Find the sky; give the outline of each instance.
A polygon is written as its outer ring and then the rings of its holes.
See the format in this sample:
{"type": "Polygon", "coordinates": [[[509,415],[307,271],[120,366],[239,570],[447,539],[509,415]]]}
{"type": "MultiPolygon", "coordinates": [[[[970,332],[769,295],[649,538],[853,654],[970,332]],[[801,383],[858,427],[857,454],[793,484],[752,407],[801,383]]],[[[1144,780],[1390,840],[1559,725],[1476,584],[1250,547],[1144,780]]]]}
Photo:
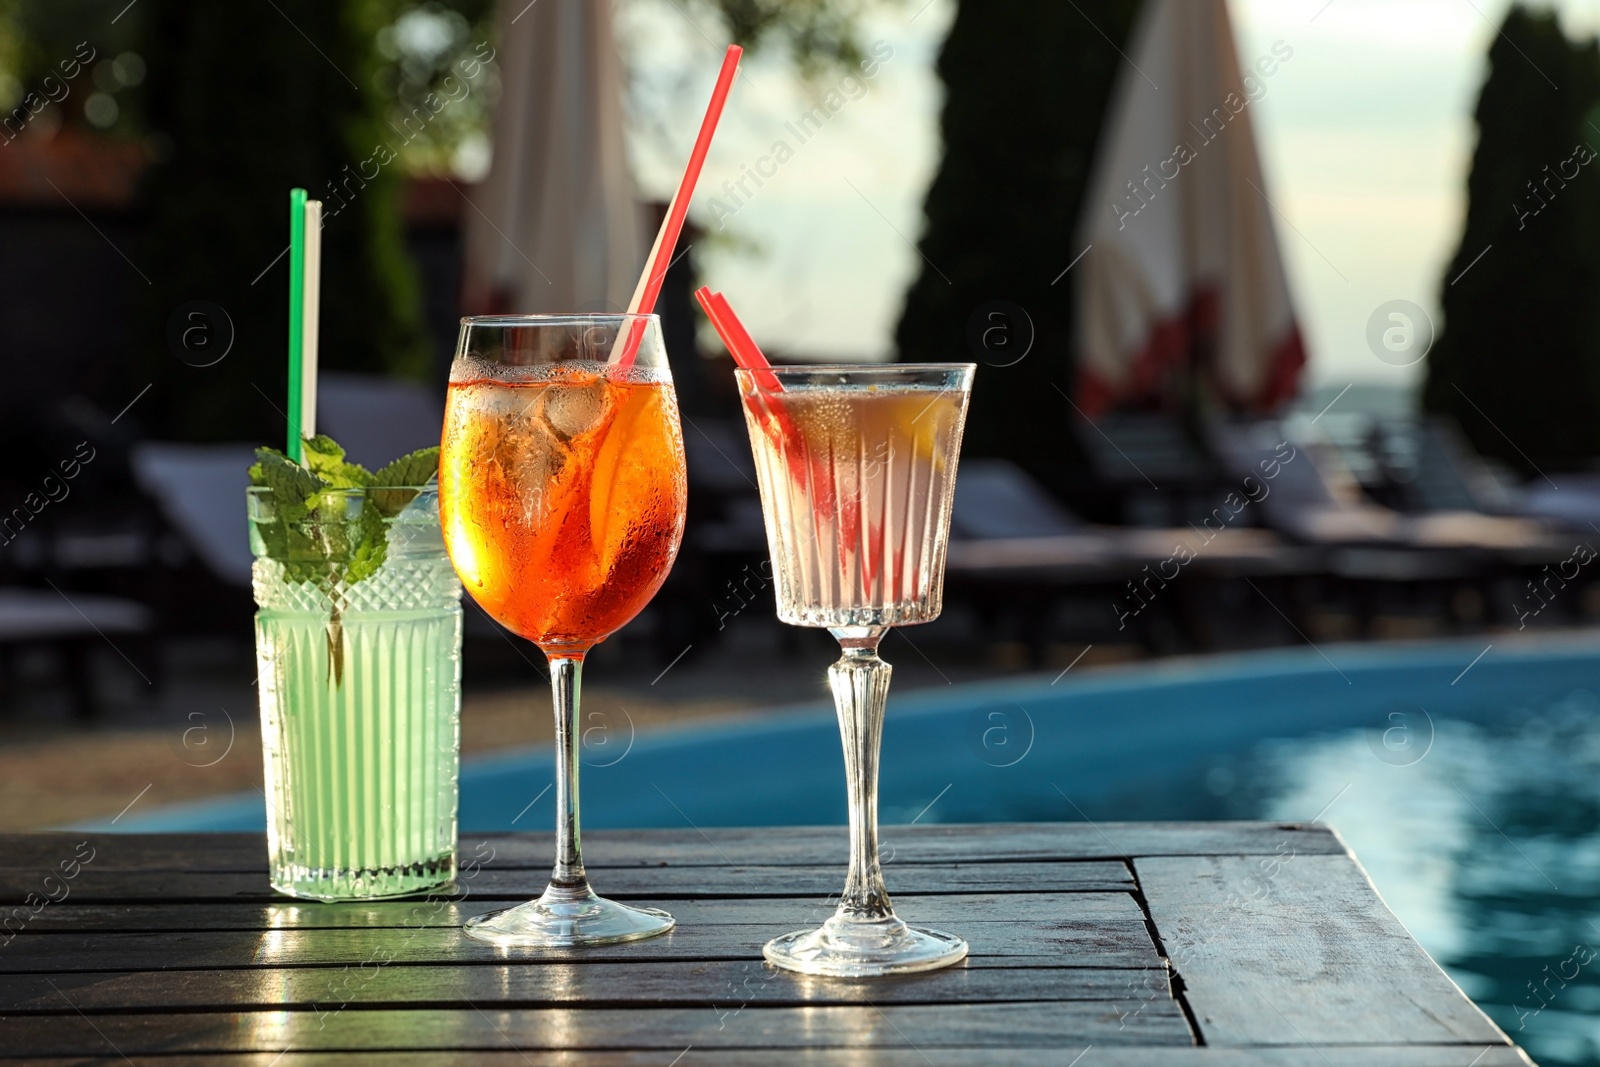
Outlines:
{"type": "MultiPolygon", "coordinates": [[[[1337,387],[1352,381],[1412,385],[1422,366],[1393,367],[1375,358],[1365,343],[1366,324],[1376,307],[1399,298],[1420,305],[1440,324],[1438,305],[1446,268],[1459,243],[1466,208],[1464,190],[1477,133],[1470,117],[1486,73],[1486,53],[1510,2],[1499,0],[1232,0],[1241,57],[1257,55],[1281,38],[1297,50],[1257,106],[1256,130],[1273,200],[1290,224],[1277,227],[1311,354],[1310,384],[1337,387]]],[[[1600,1],[1555,2],[1569,35],[1592,36],[1600,26],[1600,1]]]]}
{"type": "MultiPolygon", "coordinates": [[[[1476,136],[1470,116],[1485,73],[1487,48],[1511,0],[1230,0],[1241,60],[1248,62],[1282,39],[1295,50],[1262,99],[1250,105],[1290,281],[1311,358],[1306,385],[1338,389],[1349,382],[1413,386],[1421,366],[1396,367],[1376,359],[1365,342],[1368,319],[1381,304],[1410,300],[1436,319],[1443,272],[1459,240],[1465,210],[1464,185],[1476,136]]],[[[703,277],[723,290],[767,347],[796,356],[867,359],[887,357],[904,293],[920,265],[914,242],[922,231],[922,199],[940,160],[938,120],[943,91],[932,66],[954,10],[952,0],[909,1],[868,18],[862,37],[893,53],[859,90],[830,74],[808,92],[778,55],[750,60],[735,90],[699,188],[694,215],[711,236],[696,253],[703,277]],[[856,90],[834,117],[803,144],[786,130],[829,88],[856,90]],[[773,175],[737,202],[721,189],[756,166],[773,175]],[[792,158],[762,162],[780,138],[793,148],[792,158]]],[[[715,26],[695,25],[677,4],[626,7],[619,28],[625,54],[661,104],[655,125],[637,123],[631,148],[636,180],[647,194],[669,197],[713,80],[721,47],[715,26]]],[[[1589,36],[1600,30],[1600,0],[1557,0],[1568,34],[1589,36]]]]}

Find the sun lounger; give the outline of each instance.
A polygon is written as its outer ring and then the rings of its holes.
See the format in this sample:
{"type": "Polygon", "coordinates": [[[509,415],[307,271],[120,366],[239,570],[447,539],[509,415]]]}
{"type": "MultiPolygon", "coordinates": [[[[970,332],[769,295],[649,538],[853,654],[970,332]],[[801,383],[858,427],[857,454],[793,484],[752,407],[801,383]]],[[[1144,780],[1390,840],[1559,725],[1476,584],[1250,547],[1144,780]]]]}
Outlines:
{"type": "Polygon", "coordinates": [[[418,383],[372,375],[326,372],[319,376],[317,430],[334,438],[344,447],[348,458],[373,470],[411,451],[440,444],[444,410],[444,385],[431,388],[418,383]]]}
{"type": "Polygon", "coordinates": [[[212,574],[227,584],[246,589],[250,586],[252,561],[244,495],[249,483],[248,468],[254,461],[254,447],[247,444],[197,445],[147,442],[136,447],[132,455],[133,472],[142,489],[154,499],[161,514],[212,574]]]}
{"type": "Polygon", "coordinates": [[[150,641],[155,631],[153,613],[142,604],[121,598],[10,587],[0,588],[0,649],[10,650],[31,646],[53,647],[61,658],[64,676],[70,686],[78,716],[92,718],[98,706],[87,652],[102,644],[109,644],[152,685],[159,677],[150,641]]]}
{"type": "MultiPolygon", "coordinates": [[[[1402,585],[1420,592],[1431,585],[1443,591],[1453,614],[1457,590],[1477,588],[1492,610],[1502,606],[1492,586],[1518,568],[1564,558],[1562,543],[1537,523],[1460,508],[1409,514],[1365,500],[1331,452],[1305,440],[1291,441],[1281,423],[1266,421],[1251,423],[1214,423],[1209,434],[1219,458],[1238,476],[1259,475],[1268,465],[1277,464],[1270,494],[1259,502],[1262,516],[1270,526],[1296,542],[1325,549],[1327,571],[1334,578],[1355,584],[1360,615],[1370,623],[1376,585],[1402,585]]],[[[1440,488],[1441,477],[1431,470],[1427,477],[1433,488],[1440,488]]],[[[1445,500],[1461,503],[1459,484],[1445,500]]]]}
{"type": "MultiPolygon", "coordinates": [[[[1290,441],[1284,427],[1276,422],[1213,424],[1212,439],[1219,456],[1240,477],[1260,477],[1270,463],[1278,471],[1259,507],[1269,525],[1297,541],[1326,546],[1350,546],[1499,552],[1520,548],[1541,549],[1549,544],[1548,535],[1536,524],[1459,507],[1410,514],[1369,502],[1342,469],[1337,456],[1314,441],[1290,441]]],[[[1430,484],[1438,487],[1438,479],[1430,473],[1430,484]]]]}
{"type": "Polygon", "coordinates": [[[981,561],[1016,561],[1019,565],[1037,567],[1055,564],[1096,566],[1105,571],[1126,570],[1139,571],[1144,565],[1178,555],[1192,556],[1185,565],[1280,569],[1285,561],[1282,540],[1270,532],[1233,523],[1243,509],[1235,506],[1244,498],[1220,495],[1213,513],[1190,525],[1158,528],[1093,526],[1083,523],[1022,470],[1008,461],[987,459],[961,463],[951,527],[951,558],[966,566],[981,561]]]}
{"type": "MultiPolygon", "coordinates": [[[[157,502],[160,512],[214,575],[229,585],[249,588],[252,562],[244,497],[256,445],[246,443],[203,445],[145,442],[134,449],[131,466],[142,489],[157,502]]],[[[374,469],[406,453],[439,442],[443,416],[442,398],[421,385],[373,376],[326,372],[319,381],[318,430],[337,439],[352,460],[374,469]]]]}
{"type": "Polygon", "coordinates": [[[1097,483],[1116,497],[1116,511],[1123,525],[1154,526],[1191,521],[1206,511],[1212,498],[1221,496],[1219,472],[1215,463],[1194,444],[1178,421],[1165,415],[1127,413],[1107,416],[1094,422],[1074,420],[1074,432],[1097,483]]]}
{"type": "Polygon", "coordinates": [[[1214,645],[1210,613],[1200,609],[1211,580],[1242,577],[1274,578],[1298,575],[1316,569],[1313,554],[1287,546],[1271,532],[1227,524],[1235,515],[1219,500],[1219,520],[1169,528],[1087,526],[1016,465],[1000,459],[965,460],[960,466],[952,518],[948,570],[955,587],[968,599],[1031,609],[1035,615],[1065,594],[1091,591],[1105,598],[1107,621],[1119,633],[1132,616],[1142,630],[1152,622],[1179,630],[1192,648],[1214,645]],[[1144,614],[1142,596],[1161,606],[1152,616],[1144,614]]]}

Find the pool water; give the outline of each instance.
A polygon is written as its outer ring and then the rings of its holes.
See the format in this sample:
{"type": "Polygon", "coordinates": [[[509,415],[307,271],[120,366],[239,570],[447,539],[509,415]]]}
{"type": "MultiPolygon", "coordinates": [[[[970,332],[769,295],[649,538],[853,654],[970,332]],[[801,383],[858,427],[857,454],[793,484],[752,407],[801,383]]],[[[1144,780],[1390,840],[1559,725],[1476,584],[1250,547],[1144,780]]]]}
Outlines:
{"type": "Polygon", "coordinates": [[[1517,701],[1492,723],[1437,717],[1432,751],[1414,766],[1392,767],[1371,759],[1367,732],[1356,730],[1261,743],[1246,759],[1227,767],[1237,783],[1226,810],[1246,817],[1293,818],[1349,788],[1326,817],[1362,861],[1392,909],[1465,991],[1541,1065],[1600,1063],[1600,700],[1598,683],[1554,699],[1517,701]]]}
{"type": "MultiPolygon", "coordinates": [[[[1331,646],[1223,656],[893,695],[885,731],[880,805],[883,823],[1061,820],[1317,819],[1341,832],[1393,910],[1469,995],[1543,1064],[1600,1064],[1600,634],[1577,634],[1525,642],[1510,637],[1416,644],[1331,646]]],[[[844,824],[843,762],[831,709],[815,704],[749,722],[701,725],[635,737],[621,708],[598,708],[584,739],[583,800],[587,827],[844,824]]],[[[461,825],[470,829],[547,831],[552,818],[550,751],[543,747],[467,761],[462,772],[461,825]]],[[[254,795],[123,818],[116,830],[261,829],[263,801],[254,795]]]]}

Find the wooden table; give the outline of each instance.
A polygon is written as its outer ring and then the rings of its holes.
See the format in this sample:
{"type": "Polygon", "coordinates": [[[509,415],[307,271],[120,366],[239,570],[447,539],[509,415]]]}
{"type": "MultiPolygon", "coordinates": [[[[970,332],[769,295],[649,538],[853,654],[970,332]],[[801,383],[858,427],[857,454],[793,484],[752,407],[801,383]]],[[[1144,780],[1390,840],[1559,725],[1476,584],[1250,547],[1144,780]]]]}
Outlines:
{"type": "Polygon", "coordinates": [[[260,835],[0,835],[0,919],[16,936],[0,935],[0,1062],[277,1065],[470,1063],[497,1065],[891,1064],[897,1067],[1211,1065],[1498,1067],[1531,1062],[1450,982],[1385,907],[1337,837],[1320,826],[1261,824],[1071,824],[887,827],[886,875],[903,917],[964,935],[973,950],[964,964],[932,974],[866,982],[804,978],[766,968],[759,952],[767,938],[824,919],[843,880],[845,830],[833,827],[591,833],[586,842],[592,879],[602,893],[669,908],[679,924],[667,937],[582,951],[497,951],[462,937],[462,920],[538,892],[548,872],[549,835],[463,835],[457,889],[426,900],[337,905],[291,902],[267,892],[260,835]]]}

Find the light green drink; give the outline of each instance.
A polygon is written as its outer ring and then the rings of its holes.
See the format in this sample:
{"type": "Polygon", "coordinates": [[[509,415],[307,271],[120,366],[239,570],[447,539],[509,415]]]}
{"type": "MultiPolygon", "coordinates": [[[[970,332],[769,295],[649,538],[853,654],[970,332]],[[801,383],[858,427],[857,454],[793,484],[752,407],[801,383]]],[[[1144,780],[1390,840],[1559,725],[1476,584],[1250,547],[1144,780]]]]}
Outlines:
{"type": "Polygon", "coordinates": [[[319,491],[309,512],[284,519],[281,494],[265,488],[250,489],[257,647],[271,884],[288,895],[324,900],[367,899],[404,895],[442,886],[454,878],[458,784],[461,587],[443,550],[435,489],[338,489],[319,491]]]}

